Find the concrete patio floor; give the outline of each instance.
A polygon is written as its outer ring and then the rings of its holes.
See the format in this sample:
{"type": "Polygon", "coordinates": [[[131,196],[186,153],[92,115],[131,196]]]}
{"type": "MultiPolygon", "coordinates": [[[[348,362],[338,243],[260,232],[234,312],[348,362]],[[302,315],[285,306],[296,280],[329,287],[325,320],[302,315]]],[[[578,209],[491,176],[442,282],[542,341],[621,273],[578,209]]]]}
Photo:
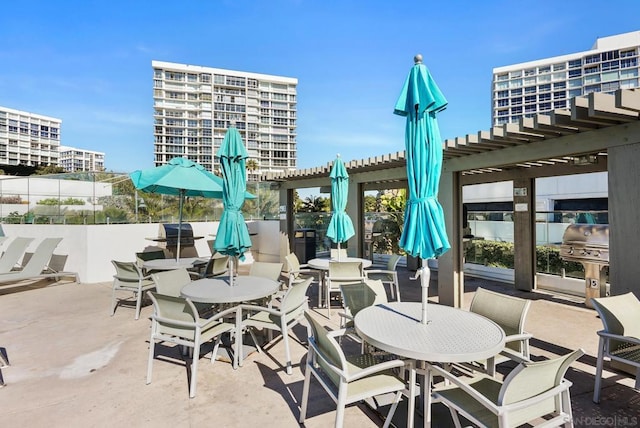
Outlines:
{"type": "MultiPolygon", "coordinates": [[[[206,354],[199,362],[197,396],[188,399],[187,369],[176,348],[158,346],[151,385],[145,385],[151,306],[144,306],[140,320],[135,321],[133,307],[119,307],[114,316],[109,316],[111,283],[91,284],[59,283],[54,286],[42,281],[33,287],[0,289],[0,347],[5,347],[12,366],[2,369],[7,386],[0,388],[0,420],[3,426],[32,426],[99,427],[120,425],[166,427],[214,426],[227,427],[251,426],[274,427],[297,426],[306,350],[303,344],[292,342],[293,375],[286,375],[281,363],[284,359],[282,341],[278,341],[263,354],[254,353],[247,358],[243,367],[235,370],[225,361],[217,361],[211,366],[206,354]]],[[[598,331],[602,326],[594,310],[586,308],[579,299],[542,292],[525,293],[514,290],[514,286],[466,277],[465,302],[468,307],[476,287],[483,287],[533,300],[527,321],[527,330],[534,335],[531,352],[533,360],[558,355],[582,346],[586,353],[569,371],[567,376],[574,384],[571,391],[576,426],[631,426],[640,423],[640,394],[633,389],[633,377],[607,369],[601,404],[592,403],[598,331]]],[[[333,426],[336,406],[317,384],[313,381],[306,427],[333,426]]],[[[345,416],[345,427],[381,426],[382,421],[376,412],[361,404],[348,407],[345,416]]],[[[399,267],[402,300],[419,302],[420,292],[417,282],[409,280],[409,272],[399,267]]],[[[438,405],[434,410],[434,426],[453,426],[448,411],[438,405]]],[[[326,310],[312,310],[313,315],[328,327],[338,328],[337,309],[330,321],[325,316],[326,310]]],[[[407,411],[400,407],[394,420],[395,425],[403,426],[407,411]]],[[[433,274],[430,300],[437,302],[437,274],[433,274]]],[[[306,329],[300,325],[293,330],[300,340],[305,341],[306,329]]],[[[314,309],[317,291],[312,288],[309,294],[314,309]]]]}

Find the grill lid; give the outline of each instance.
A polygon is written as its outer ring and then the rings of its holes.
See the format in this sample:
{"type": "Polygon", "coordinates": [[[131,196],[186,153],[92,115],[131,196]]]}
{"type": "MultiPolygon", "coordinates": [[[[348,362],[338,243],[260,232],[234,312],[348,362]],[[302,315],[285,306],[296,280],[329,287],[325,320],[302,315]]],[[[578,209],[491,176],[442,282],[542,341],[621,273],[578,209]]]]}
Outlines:
{"type": "Polygon", "coordinates": [[[560,257],[565,260],[570,261],[576,261],[584,263],[594,263],[602,265],[608,265],[609,261],[609,253],[608,249],[609,241],[609,225],[573,224],[567,227],[563,236],[563,241],[560,250],[560,257]]]}

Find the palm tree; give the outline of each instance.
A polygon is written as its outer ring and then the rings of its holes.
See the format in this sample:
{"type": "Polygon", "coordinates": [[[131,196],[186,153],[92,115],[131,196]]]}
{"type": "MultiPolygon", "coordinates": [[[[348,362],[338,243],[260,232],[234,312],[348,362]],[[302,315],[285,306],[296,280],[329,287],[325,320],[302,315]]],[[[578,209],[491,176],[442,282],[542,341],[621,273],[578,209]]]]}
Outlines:
{"type": "MultiPolygon", "coordinates": [[[[258,162],[254,159],[248,159],[246,163],[246,170],[250,173],[257,171],[259,167],[258,162]]],[[[259,176],[258,179],[257,181],[259,181],[259,176]]]]}

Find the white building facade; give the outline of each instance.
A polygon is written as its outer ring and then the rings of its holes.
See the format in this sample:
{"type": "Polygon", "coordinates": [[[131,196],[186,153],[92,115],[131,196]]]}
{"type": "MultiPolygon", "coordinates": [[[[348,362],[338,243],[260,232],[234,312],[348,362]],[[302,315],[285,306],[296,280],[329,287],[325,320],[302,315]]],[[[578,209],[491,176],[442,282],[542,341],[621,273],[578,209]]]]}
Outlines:
{"type": "Polygon", "coordinates": [[[36,166],[59,165],[59,151],[62,120],[47,116],[8,108],[0,106],[0,167],[4,165],[19,166],[17,165],[36,166]]]}
{"type": "Polygon", "coordinates": [[[156,166],[165,164],[174,157],[183,156],[201,164],[211,171],[217,170],[219,164],[214,155],[221,145],[228,126],[234,125],[238,128],[249,153],[248,168],[248,180],[255,181],[265,171],[281,172],[296,169],[297,151],[297,78],[277,76],[158,61],[152,61],[154,95],[154,161],[156,166]]]}
{"type": "Polygon", "coordinates": [[[63,168],[67,172],[74,172],[83,171],[87,172],[92,171],[104,171],[105,153],[65,146],[59,146],[59,166],[63,168]]]}
{"type": "Polygon", "coordinates": [[[569,107],[570,99],[593,92],[611,93],[620,88],[627,89],[639,87],[639,69],[640,31],[597,39],[591,50],[560,56],[500,67],[493,69],[492,96],[492,124],[497,125],[518,121],[522,117],[532,117],[536,114],[569,107]]]}

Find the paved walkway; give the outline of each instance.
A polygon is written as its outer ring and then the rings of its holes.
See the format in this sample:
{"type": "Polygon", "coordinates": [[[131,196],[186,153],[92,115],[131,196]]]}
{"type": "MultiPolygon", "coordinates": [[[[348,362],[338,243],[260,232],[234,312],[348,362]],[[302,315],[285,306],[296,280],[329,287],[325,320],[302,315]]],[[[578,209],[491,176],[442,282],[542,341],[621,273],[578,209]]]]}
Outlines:
{"type": "MultiPolygon", "coordinates": [[[[134,309],[121,306],[113,317],[109,317],[110,283],[86,284],[60,283],[52,287],[0,291],[0,347],[6,348],[12,366],[2,370],[7,386],[0,389],[0,418],[3,426],[34,426],[97,427],[123,425],[165,427],[216,426],[224,427],[249,426],[278,427],[297,426],[303,377],[300,367],[304,364],[306,351],[302,344],[292,343],[294,374],[287,376],[280,362],[284,360],[282,342],[278,341],[264,354],[251,354],[242,368],[234,371],[228,363],[219,360],[211,366],[206,358],[200,360],[197,397],[188,399],[187,371],[176,349],[160,347],[162,356],[154,362],[153,383],[145,385],[151,306],[144,306],[140,320],[134,321],[134,309]]],[[[536,359],[561,354],[582,346],[587,353],[568,371],[568,378],[575,384],[571,390],[576,426],[634,426],[640,421],[640,395],[632,389],[633,378],[608,370],[601,405],[596,405],[591,402],[597,342],[596,332],[602,325],[594,312],[578,301],[546,293],[521,293],[506,285],[467,277],[464,302],[468,305],[476,288],[480,286],[533,300],[526,327],[536,337],[532,342],[532,357],[536,359]]],[[[315,382],[311,389],[310,408],[305,427],[325,427],[333,424],[335,406],[315,382]]],[[[345,427],[380,426],[381,421],[377,414],[364,405],[348,407],[345,417],[345,427]]],[[[409,273],[402,268],[400,272],[402,300],[419,301],[419,283],[409,280],[409,273]]],[[[437,408],[434,417],[434,426],[452,426],[449,415],[445,408],[437,408]]],[[[325,325],[335,329],[338,324],[337,310],[330,321],[325,318],[326,310],[312,312],[325,325]]],[[[298,326],[294,331],[301,341],[305,341],[306,329],[298,326]]],[[[437,275],[433,275],[431,288],[432,300],[437,301],[435,294],[437,275]]],[[[402,426],[405,415],[399,410],[394,422],[402,426]]],[[[318,293],[313,288],[310,293],[312,306],[318,293]]]]}

